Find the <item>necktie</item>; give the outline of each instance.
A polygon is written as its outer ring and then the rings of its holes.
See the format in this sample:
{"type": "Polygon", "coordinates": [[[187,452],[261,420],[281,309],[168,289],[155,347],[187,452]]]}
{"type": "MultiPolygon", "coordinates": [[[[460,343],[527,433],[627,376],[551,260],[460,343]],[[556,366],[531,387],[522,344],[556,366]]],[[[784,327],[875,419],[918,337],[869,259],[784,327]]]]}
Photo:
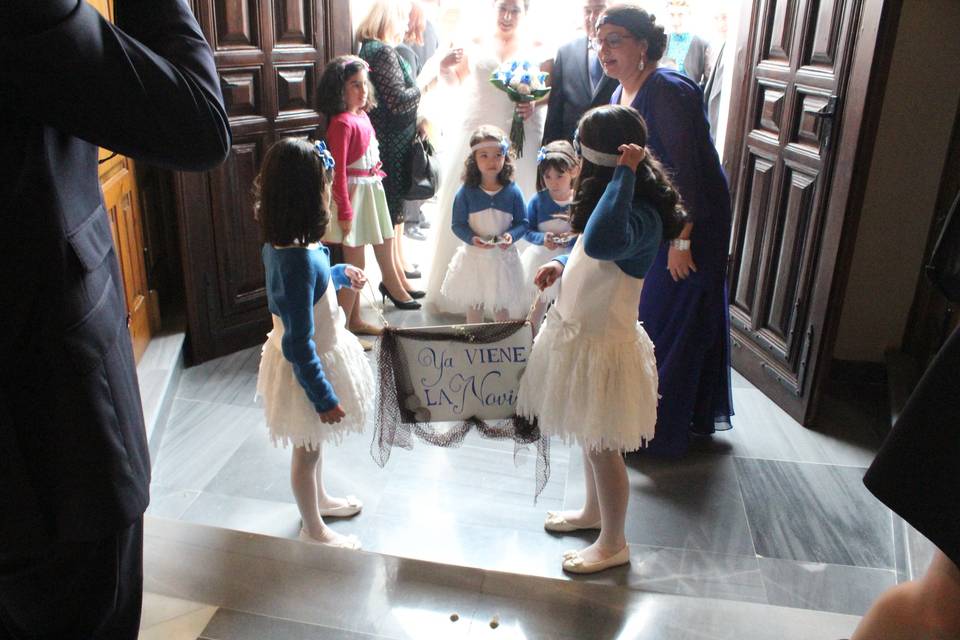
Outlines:
{"type": "Polygon", "coordinates": [[[588,66],[591,85],[591,89],[595,91],[603,76],[602,66],[595,50],[592,47],[588,49],[588,66]]]}

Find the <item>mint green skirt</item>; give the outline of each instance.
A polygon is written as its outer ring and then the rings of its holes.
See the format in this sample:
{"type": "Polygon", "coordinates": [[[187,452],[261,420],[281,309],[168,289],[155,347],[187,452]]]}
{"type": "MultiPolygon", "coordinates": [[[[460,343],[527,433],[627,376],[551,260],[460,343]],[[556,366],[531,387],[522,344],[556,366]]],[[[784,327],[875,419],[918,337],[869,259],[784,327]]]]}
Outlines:
{"type": "Polygon", "coordinates": [[[380,180],[371,180],[349,184],[352,191],[351,201],[354,217],[350,232],[344,237],[337,221],[335,202],[331,207],[331,219],[326,233],[323,239],[323,243],[341,243],[346,246],[355,247],[366,245],[378,245],[395,235],[383,186],[380,180]]]}

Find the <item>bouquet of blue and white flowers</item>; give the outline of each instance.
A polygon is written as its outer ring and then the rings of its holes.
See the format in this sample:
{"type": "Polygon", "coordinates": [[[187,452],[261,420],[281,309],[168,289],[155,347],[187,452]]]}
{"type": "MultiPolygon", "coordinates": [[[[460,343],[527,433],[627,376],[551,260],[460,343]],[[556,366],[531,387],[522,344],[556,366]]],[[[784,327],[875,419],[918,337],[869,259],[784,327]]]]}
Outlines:
{"type": "MultiPolygon", "coordinates": [[[[490,81],[497,88],[505,92],[510,100],[515,103],[528,102],[533,102],[542,98],[548,94],[550,89],[546,84],[548,74],[540,71],[538,67],[529,61],[513,60],[505,63],[492,73],[490,81]]],[[[515,110],[510,131],[510,140],[518,157],[522,157],[523,147],[525,138],[524,123],[520,115],[515,110]]]]}

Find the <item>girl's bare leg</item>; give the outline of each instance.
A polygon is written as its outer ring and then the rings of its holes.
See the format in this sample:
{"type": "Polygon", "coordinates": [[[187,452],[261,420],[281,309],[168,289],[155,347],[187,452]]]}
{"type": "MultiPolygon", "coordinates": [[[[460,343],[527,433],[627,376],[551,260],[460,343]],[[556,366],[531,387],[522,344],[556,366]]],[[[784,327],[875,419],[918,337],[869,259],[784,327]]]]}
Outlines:
{"type": "Polygon", "coordinates": [[[466,323],[471,324],[482,323],[484,318],[484,310],[482,305],[474,307],[467,308],[466,316],[466,323]]]}
{"type": "Polygon", "coordinates": [[[394,256],[396,238],[385,239],[381,245],[373,245],[375,256],[380,267],[384,285],[394,298],[400,301],[408,301],[412,299],[400,278],[402,278],[397,272],[394,256]]]}

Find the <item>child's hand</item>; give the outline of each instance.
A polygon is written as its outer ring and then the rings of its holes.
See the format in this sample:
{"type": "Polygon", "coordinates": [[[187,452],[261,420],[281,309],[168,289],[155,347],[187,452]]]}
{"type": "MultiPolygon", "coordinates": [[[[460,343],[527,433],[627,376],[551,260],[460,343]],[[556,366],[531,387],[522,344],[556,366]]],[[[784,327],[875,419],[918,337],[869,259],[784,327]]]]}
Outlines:
{"type": "Polygon", "coordinates": [[[356,291],[361,291],[367,282],[367,279],[364,272],[358,267],[351,265],[347,265],[343,271],[350,281],[351,288],[356,291]]]}
{"type": "Polygon", "coordinates": [[[327,411],[318,413],[322,423],[329,424],[339,423],[346,415],[345,411],[341,408],[340,404],[335,407],[327,411]]]}
{"type": "Polygon", "coordinates": [[[506,250],[513,244],[513,238],[509,233],[505,233],[498,238],[497,244],[501,250],[506,250]]]}
{"type": "Polygon", "coordinates": [[[636,172],[638,166],[644,159],[646,155],[645,148],[632,143],[630,144],[621,145],[618,149],[620,153],[620,157],[618,161],[618,165],[622,165],[630,167],[633,172],[636,172]]]}
{"type": "Polygon", "coordinates": [[[552,286],[561,276],[565,266],[561,263],[556,261],[552,261],[540,267],[535,276],[534,283],[541,291],[552,286]]]}
{"type": "Polygon", "coordinates": [[[342,220],[338,219],[338,225],[344,238],[349,234],[352,228],[352,219],[342,220]]]}
{"type": "Polygon", "coordinates": [[[475,235],[472,239],[472,245],[479,248],[484,249],[492,249],[494,245],[489,243],[483,239],[475,235]]]}

